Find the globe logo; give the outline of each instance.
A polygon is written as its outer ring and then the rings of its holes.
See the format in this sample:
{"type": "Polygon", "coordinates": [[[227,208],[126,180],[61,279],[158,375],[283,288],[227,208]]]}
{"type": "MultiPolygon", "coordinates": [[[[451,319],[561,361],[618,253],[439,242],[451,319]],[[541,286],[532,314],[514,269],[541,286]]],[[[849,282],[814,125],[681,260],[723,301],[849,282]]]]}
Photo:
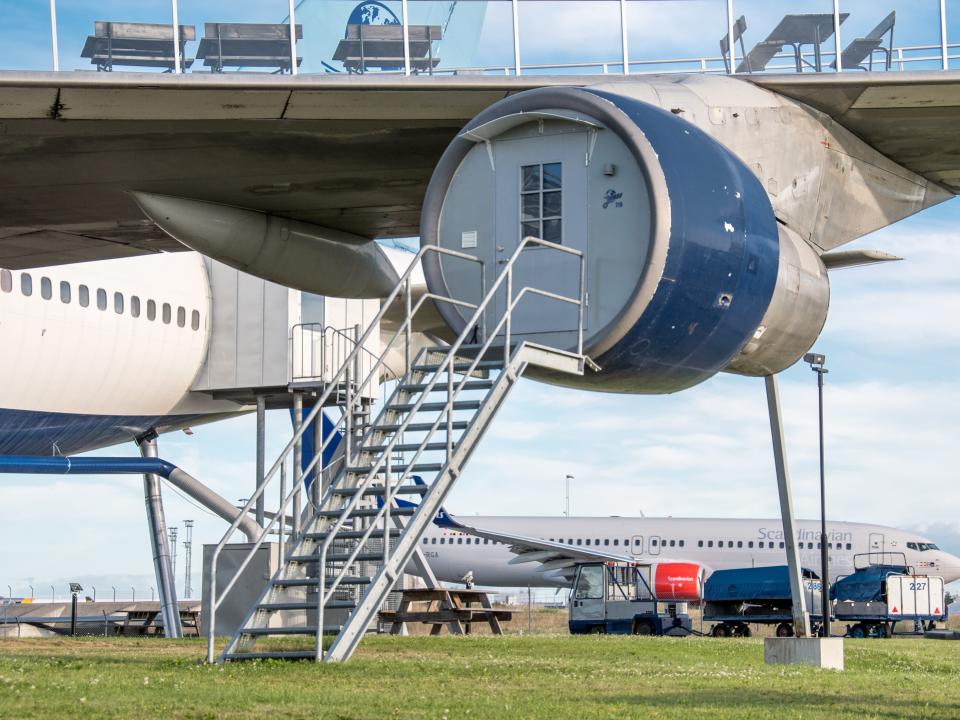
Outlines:
{"type": "Polygon", "coordinates": [[[385,4],[376,0],[368,0],[357,5],[350,14],[348,21],[348,25],[400,25],[400,21],[394,12],[385,4]]]}

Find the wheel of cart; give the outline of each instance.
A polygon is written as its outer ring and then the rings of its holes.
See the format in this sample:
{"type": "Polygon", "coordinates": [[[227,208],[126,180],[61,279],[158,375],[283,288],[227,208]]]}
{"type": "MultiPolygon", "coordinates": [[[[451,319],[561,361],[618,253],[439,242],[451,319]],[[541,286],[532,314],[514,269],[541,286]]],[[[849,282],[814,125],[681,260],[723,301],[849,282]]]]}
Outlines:
{"type": "Polygon", "coordinates": [[[651,620],[635,620],[633,625],[632,632],[633,635],[639,635],[646,636],[655,634],[655,628],[651,620]]]}
{"type": "Polygon", "coordinates": [[[776,630],[776,637],[794,637],[794,632],[793,625],[787,622],[783,622],[778,624],[776,630]]]}
{"type": "Polygon", "coordinates": [[[732,635],[732,627],[726,623],[719,623],[712,628],[711,634],[713,637],[722,638],[728,637],[732,635]]]}
{"type": "Polygon", "coordinates": [[[749,625],[745,623],[741,623],[734,627],[734,637],[752,637],[752,631],[749,625]]]}

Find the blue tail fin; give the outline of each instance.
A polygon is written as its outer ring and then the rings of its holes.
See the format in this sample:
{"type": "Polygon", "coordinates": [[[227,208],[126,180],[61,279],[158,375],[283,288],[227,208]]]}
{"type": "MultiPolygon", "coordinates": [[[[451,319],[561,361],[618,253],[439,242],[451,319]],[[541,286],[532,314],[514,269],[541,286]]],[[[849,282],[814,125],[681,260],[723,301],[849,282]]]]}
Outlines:
{"type": "MultiPolygon", "coordinates": [[[[432,522],[440,528],[454,529],[460,526],[445,509],[441,506],[432,522]]],[[[397,506],[403,508],[414,508],[419,507],[417,503],[397,497],[394,500],[397,506]]],[[[412,475],[413,484],[427,486],[421,476],[412,475]]],[[[378,508],[382,507],[383,501],[381,497],[377,497],[378,508]]]]}

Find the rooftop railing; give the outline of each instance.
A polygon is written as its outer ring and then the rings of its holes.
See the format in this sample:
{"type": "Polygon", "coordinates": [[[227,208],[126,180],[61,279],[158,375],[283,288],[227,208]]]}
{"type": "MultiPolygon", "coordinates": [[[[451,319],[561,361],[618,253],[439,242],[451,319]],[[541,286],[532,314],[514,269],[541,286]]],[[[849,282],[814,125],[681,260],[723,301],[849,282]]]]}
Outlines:
{"type": "Polygon", "coordinates": [[[960,0],[800,0],[775,4],[762,0],[284,0],[244,0],[223,4],[223,12],[213,13],[211,3],[191,0],[130,0],[128,11],[118,13],[116,4],[48,2],[9,10],[0,34],[0,69],[189,72],[379,73],[413,75],[634,74],[784,72],[837,72],[925,70],[960,67],[960,0]],[[45,58],[43,34],[50,38],[45,58]]]}

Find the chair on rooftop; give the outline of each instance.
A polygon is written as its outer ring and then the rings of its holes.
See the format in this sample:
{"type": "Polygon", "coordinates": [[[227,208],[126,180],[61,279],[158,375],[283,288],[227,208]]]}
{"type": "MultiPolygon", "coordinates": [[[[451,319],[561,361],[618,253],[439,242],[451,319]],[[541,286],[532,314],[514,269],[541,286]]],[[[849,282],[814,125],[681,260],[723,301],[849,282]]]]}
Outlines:
{"type": "MultiPolygon", "coordinates": [[[[864,37],[853,40],[843,51],[841,55],[842,69],[849,69],[857,68],[867,71],[872,71],[874,62],[874,52],[881,51],[885,57],[885,70],[890,70],[892,63],[893,35],[896,17],[896,11],[891,11],[873,30],[864,37]],[[884,36],[889,34],[887,47],[883,47],[884,36]],[[863,67],[866,60],[868,67],[863,67]]],[[[830,67],[836,67],[836,60],[830,67]]]]}
{"type": "MultiPolygon", "coordinates": [[[[223,72],[225,67],[242,68],[275,68],[276,73],[291,72],[290,24],[218,23],[205,23],[204,34],[197,51],[197,60],[201,60],[213,72],[223,72]]],[[[296,26],[296,41],[303,39],[302,24],[296,26]]],[[[298,56],[296,61],[298,68],[303,59],[298,56]]]]}
{"type": "MultiPolygon", "coordinates": [[[[110,72],[115,66],[156,67],[172,72],[175,67],[173,26],[168,24],[156,24],[96,21],[94,35],[88,36],[81,54],[82,58],[89,58],[98,71],[110,72]]],[[[181,68],[188,69],[193,61],[184,57],[185,43],[196,39],[195,27],[191,25],[179,25],[179,49],[181,68]]]]}
{"type": "MultiPolygon", "coordinates": [[[[741,15],[734,24],[733,29],[733,33],[734,43],[739,42],[741,50],[741,56],[746,57],[747,55],[744,44],[743,35],[747,28],[745,17],[741,15]]],[[[723,59],[726,71],[730,73],[730,61],[729,52],[730,46],[729,31],[720,41],[721,56],[723,59]]]]}

